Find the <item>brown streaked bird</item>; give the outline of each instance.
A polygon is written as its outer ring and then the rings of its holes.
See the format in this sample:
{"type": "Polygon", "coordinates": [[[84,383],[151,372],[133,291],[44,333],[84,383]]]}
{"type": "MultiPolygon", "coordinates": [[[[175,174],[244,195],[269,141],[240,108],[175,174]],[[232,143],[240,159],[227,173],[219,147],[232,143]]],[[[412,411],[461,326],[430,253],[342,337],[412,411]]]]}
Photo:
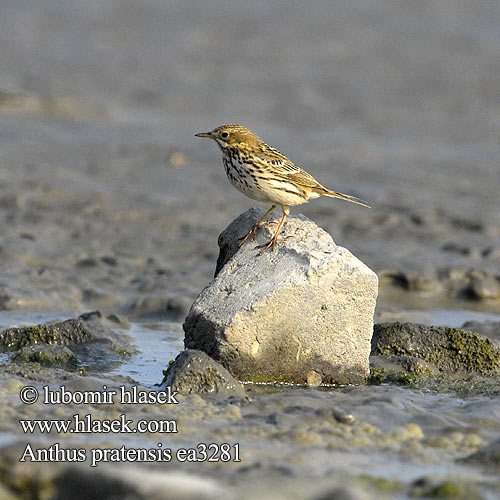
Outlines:
{"type": "Polygon", "coordinates": [[[220,125],[210,132],[196,134],[196,136],[213,139],[219,146],[222,152],[224,165],[227,176],[233,186],[250,198],[262,202],[271,204],[271,208],[256,222],[240,243],[240,248],[252,234],[256,240],[257,229],[270,223],[261,221],[280,204],[283,214],[275,233],[270,241],[256,248],[263,248],[259,255],[263,254],[272,247],[274,251],[277,241],[284,241],[279,234],[289,214],[289,206],[299,205],[321,196],[327,196],[341,199],[370,208],[367,203],[356,197],[329,190],[322,185],[309,174],[297,166],[277,150],[263,142],[255,133],[243,126],[235,124],[220,125]]]}

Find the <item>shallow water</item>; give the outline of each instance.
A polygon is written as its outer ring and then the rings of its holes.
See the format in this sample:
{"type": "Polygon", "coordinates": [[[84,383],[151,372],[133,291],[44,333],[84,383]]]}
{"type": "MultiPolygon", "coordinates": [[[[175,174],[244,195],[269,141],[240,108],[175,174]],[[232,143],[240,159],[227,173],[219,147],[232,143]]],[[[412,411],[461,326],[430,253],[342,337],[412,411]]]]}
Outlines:
{"type": "Polygon", "coordinates": [[[131,328],[126,332],[133,337],[133,343],[139,351],[137,355],[133,355],[131,359],[124,362],[116,369],[110,372],[110,374],[129,376],[141,385],[150,387],[160,383],[163,377],[162,372],[167,369],[170,360],[174,360],[178,353],[184,349],[183,343],[184,333],[180,324],[169,324],[168,322],[140,324],[134,323],[131,328]]]}

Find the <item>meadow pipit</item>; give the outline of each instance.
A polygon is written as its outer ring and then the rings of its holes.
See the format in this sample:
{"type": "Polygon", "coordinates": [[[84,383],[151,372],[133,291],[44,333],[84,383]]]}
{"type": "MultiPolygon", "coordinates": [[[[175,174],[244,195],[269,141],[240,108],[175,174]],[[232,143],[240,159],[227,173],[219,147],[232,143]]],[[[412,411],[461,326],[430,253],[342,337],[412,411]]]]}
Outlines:
{"type": "Polygon", "coordinates": [[[268,224],[261,221],[280,204],[283,214],[274,235],[268,243],[257,247],[262,249],[259,255],[264,254],[270,247],[274,250],[278,241],[285,241],[278,236],[289,213],[289,206],[299,205],[321,196],[326,196],[338,198],[370,208],[366,202],[355,197],[330,190],[324,187],[309,174],[297,166],[277,150],[266,144],[255,133],[240,125],[231,124],[219,126],[210,132],[196,134],[197,137],[203,137],[215,140],[222,151],[225,170],[230,182],[240,191],[247,196],[258,201],[272,204],[270,209],[256,222],[240,243],[241,247],[252,234],[256,240],[256,232],[259,227],[268,224]]]}

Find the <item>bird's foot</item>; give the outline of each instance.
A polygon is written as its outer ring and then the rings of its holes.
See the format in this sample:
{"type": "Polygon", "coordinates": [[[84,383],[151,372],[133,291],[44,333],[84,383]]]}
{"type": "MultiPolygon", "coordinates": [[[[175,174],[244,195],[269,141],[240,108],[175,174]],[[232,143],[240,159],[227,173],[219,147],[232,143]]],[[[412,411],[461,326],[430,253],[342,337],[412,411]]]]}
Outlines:
{"type": "Polygon", "coordinates": [[[257,231],[260,227],[264,227],[272,224],[276,224],[278,222],[273,220],[274,221],[270,221],[262,222],[253,226],[252,227],[248,233],[244,236],[240,238],[240,243],[237,245],[240,249],[247,240],[251,235],[254,242],[256,240],[257,231]]]}
{"type": "Polygon", "coordinates": [[[253,238],[255,241],[256,237],[256,233],[259,226],[258,225],[254,225],[246,235],[240,238],[240,242],[238,245],[239,248],[241,248],[250,236],[253,235],[253,238]]]}
{"type": "Polygon", "coordinates": [[[274,252],[276,248],[276,244],[279,242],[286,242],[286,238],[276,237],[274,237],[268,242],[264,244],[256,246],[255,248],[258,249],[263,249],[259,253],[258,255],[260,256],[267,252],[270,248],[272,248],[274,252]]]}

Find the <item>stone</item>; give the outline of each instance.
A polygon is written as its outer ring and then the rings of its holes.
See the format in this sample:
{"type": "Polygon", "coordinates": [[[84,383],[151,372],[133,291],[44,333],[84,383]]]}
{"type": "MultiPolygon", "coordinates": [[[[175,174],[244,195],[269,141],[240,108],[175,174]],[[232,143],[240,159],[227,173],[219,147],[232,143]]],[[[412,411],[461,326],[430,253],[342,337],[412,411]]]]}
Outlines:
{"type": "MultiPolygon", "coordinates": [[[[420,358],[435,366],[441,372],[447,374],[469,374],[492,375],[500,373],[500,351],[486,338],[476,333],[456,328],[428,326],[421,324],[395,322],[375,324],[372,342],[372,355],[378,355],[402,357],[420,358]]],[[[389,358],[393,361],[397,358],[389,358]]],[[[409,370],[408,365],[404,369],[409,370]]]]}
{"type": "Polygon", "coordinates": [[[36,345],[26,346],[14,354],[12,358],[15,361],[30,362],[34,362],[49,366],[65,366],[69,368],[76,368],[77,364],[77,359],[73,352],[65,346],[54,344],[40,344],[36,345]]]}
{"type": "Polygon", "coordinates": [[[486,300],[490,299],[494,300],[500,298],[500,286],[499,279],[489,273],[482,271],[474,271],[470,277],[470,281],[466,288],[461,292],[464,296],[473,300],[486,300]]]}
{"type": "Polygon", "coordinates": [[[423,359],[417,357],[411,356],[374,355],[370,356],[370,364],[371,370],[375,369],[382,369],[394,372],[408,373],[416,375],[436,376],[440,373],[439,369],[431,363],[423,359]]]}
{"type": "Polygon", "coordinates": [[[420,384],[424,384],[432,377],[436,377],[441,374],[440,370],[434,365],[423,359],[412,356],[372,355],[370,358],[370,376],[368,382],[374,385],[388,383],[393,383],[402,385],[417,386],[420,384]]]}
{"type": "MultiPolygon", "coordinates": [[[[130,356],[138,351],[129,343],[124,335],[116,333],[111,329],[100,323],[99,319],[103,314],[95,310],[76,319],[70,319],[60,322],[10,328],[0,331],[0,352],[6,352],[19,351],[28,346],[55,345],[68,347],[79,360],[83,357],[88,360],[95,354],[97,358],[103,359],[106,354],[121,358],[130,356]]],[[[29,350],[20,353],[20,359],[28,360],[26,356],[30,357],[32,361],[38,356],[39,363],[42,358],[48,359],[45,354],[49,355],[50,348],[43,354],[38,347],[29,356],[29,350]],[[39,354],[34,353],[38,348],[39,354]]]]}
{"type": "Polygon", "coordinates": [[[133,300],[131,304],[128,307],[128,313],[131,315],[143,318],[157,317],[161,317],[165,316],[167,310],[168,298],[162,294],[158,295],[143,295],[133,300]]]}
{"type": "Polygon", "coordinates": [[[482,335],[487,337],[495,343],[496,342],[497,347],[500,347],[500,321],[487,321],[483,322],[475,321],[468,321],[463,324],[461,328],[467,330],[478,333],[482,335]]]}
{"type": "Polygon", "coordinates": [[[241,384],[221,365],[212,359],[205,352],[194,350],[185,350],[179,354],[173,363],[168,369],[165,377],[162,383],[181,393],[216,394],[224,396],[245,396],[245,392],[241,384]]]}
{"type": "MultiPolygon", "coordinates": [[[[369,372],[370,343],[373,329],[373,317],[378,289],[377,275],[347,250],[336,245],[329,234],[302,215],[290,217],[280,235],[286,239],[286,244],[278,244],[277,249],[259,256],[251,239],[239,248],[239,240],[262,215],[262,210],[252,208],[235,219],[219,237],[220,253],[214,280],[201,292],[193,304],[184,323],[185,348],[201,350],[222,363],[237,379],[256,382],[285,382],[306,384],[314,371],[314,382],[343,384],[364,382],[369,372]]],[[[260,245],[270,239],[276,227],[271,224],[257,231],[257,241],[260,245]]]]}
{"type": "Polygon", "coordinates": [[[417,479],[410,488],[409,496],[412,498],[428,498],[456,500],[480,500],[484,498],[479,492],[476,485],[460,477],[455,478],[451,477],[444,481],[438,474],[434,476],[427,476],[417,479]]]}

